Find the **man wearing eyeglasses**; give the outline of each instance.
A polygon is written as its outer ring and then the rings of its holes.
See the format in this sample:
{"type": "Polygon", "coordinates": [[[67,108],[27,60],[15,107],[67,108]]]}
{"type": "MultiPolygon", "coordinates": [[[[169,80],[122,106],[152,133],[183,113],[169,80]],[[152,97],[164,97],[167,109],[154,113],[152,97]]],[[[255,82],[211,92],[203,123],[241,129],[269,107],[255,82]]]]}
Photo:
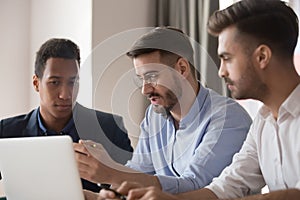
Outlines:
{"type": "MultiPolygon", "coordinates": [[[[141,124],[141,134],[132,159],[124,166],[116,165],[104,159],[105,155],[100,158],[100,162],[92,156],[85,156],[88,152],[83,145],[76,145],[75,150],[84,154],[78,154],[77,157],[80,173],[82,177],[95,182],[104,182],[119,186],[123,181],[133,181],[145,186],[155,186],[165,191],[172,193],[184,192],[201,188],[209,184],[213,178],[218,176],[223,169],[231,163],[232,157],[241,147],[247,135],[251,122],[251,118],[241,106],[231,99],[224,97],[205,87],[195,78],[196,71],[193,65],[193,49],[187,36],[177,29],[166,27],[160,27],[152,30],[138,39],[127,54],[133,61],[136,74],[135,80],[137,84],[151,103],[146,112],[145,117],[141,124]]],[[[96,199],[97,194],[85,191],[86,199],[96,199]]],[[[100,148],[98,155],[104,152],[100,148]]]]}

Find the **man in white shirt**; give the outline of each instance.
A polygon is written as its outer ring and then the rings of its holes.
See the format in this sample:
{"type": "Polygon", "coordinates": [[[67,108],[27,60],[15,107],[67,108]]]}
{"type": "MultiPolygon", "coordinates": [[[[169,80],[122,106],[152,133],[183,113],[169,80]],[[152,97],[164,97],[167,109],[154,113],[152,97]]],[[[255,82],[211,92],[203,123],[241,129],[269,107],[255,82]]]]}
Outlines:
{"type": "MultiPolygon", "coordinates": [[[[299,104],[300,94],[300,78],[295,69],[293,62],[294,49],[297,43],[298,33],[298,19],[294,11],[283,2],[276,0],[243,0],[226,9],[216,12],[209,18],[208,29],[211,34],[218,37],[219,41],[218,53],[221,60],[219,74],[226,82],[232,96],[237,99],[256,99],[264,103],[253,123],[242,149],[234,156],[232,164],[223,170],[220,176],[216,178],[206,188],[185,193],[175,196],[165,193],[154,187],[129,190],[127,199],[167,199],[171,200],[178,199],[196,200],[207,199],[229,199],[247,197],[242,199],[287,199],[292,200],[300,199],[300,108],[299,104]],[[259,194],[251,195],[260,192],[261,188],[266,185],[270,188],[271,193],[263,195],[259,194]]],[[[118,188],[118,192],[125,193],[135,185],[125,183],[118,188]]],[[[100,197],[113,197],[113,193],[101,191],[100,197]]]]}

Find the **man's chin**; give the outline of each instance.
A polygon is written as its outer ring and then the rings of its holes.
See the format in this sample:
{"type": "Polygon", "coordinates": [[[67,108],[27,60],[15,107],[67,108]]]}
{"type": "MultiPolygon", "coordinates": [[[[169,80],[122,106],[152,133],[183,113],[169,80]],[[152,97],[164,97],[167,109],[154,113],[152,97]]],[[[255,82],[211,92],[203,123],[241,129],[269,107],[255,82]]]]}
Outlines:
{"type": "Polygon", "coordinates": [[[242,100],[253,99],[252,97],[246,95],[236,94],[231,94],[231,97],[234,99],[238,100],[242,100]]]}
{"type": "Polygon", "coordinates": [[[169,115],[170,111],[170,109],[160,105],[153,105],[153,108],[154,112],[158,113],[159,114],[160,114],[165,117],[169,115]]]}
{"type": "Polygon", "coordinates": [[[63,119],[70,118],[72,115],[72,111],[57,111],[59,112],[55,112],[55,115],[56,119],[63,119]]]}

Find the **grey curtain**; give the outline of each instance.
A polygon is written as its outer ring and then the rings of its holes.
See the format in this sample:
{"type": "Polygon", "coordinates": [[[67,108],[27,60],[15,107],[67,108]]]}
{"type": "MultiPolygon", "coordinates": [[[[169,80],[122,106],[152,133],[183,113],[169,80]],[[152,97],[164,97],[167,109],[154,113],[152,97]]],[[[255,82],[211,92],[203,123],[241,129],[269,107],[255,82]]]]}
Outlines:
{"type": "Polygon", "coordinates": [[[200,79],[202,83],[208,87],[213,89],[219,93],[225,95],[227,95],[226,87],[224,83],[218,76],[218,72],[219,60],[217,54],[217,38],[210,36],[207,32],[206,26],[208,18],[214,11],[219,9],[219,0],[157,0],[157,26],[173,26],[182,29],[191,39],[195,50],[195,54],[194,58],[195,66],[200,73],[200,79]]]}

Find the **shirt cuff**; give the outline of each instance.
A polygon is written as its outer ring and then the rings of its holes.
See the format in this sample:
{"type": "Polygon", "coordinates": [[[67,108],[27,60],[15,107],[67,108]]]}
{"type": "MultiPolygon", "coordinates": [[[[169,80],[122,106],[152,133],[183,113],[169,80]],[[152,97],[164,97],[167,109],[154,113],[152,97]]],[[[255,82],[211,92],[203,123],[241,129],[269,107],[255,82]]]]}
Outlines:
{"type": "Polygon", "coordinates": [[[161,185],[163,191],[166,192],[173,194],[179,193],[178,192],[178,181],[176,177],[166,176],[154,175],[158,178],[161,185]]]}

